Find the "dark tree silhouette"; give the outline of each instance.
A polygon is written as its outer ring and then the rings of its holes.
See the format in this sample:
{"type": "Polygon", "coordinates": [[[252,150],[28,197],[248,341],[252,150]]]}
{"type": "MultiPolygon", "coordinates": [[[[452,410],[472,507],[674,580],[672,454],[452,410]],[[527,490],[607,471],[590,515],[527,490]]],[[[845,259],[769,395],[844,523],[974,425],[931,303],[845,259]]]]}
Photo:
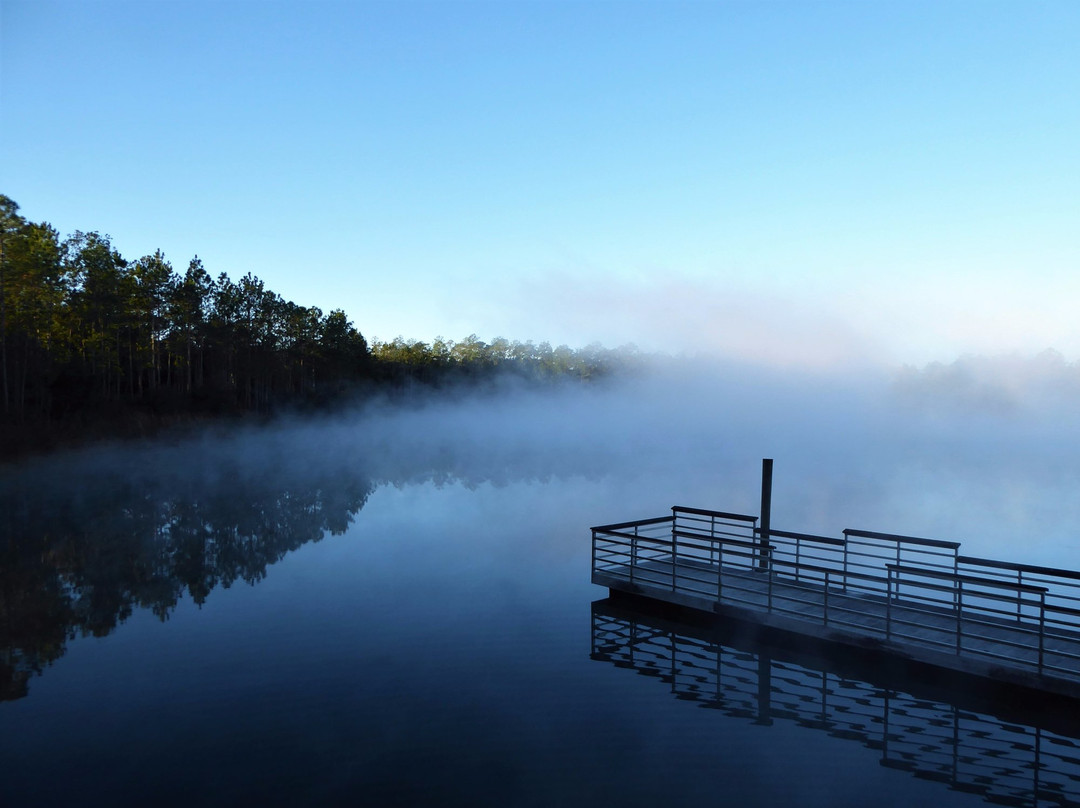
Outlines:
{"type": "Polygon", "coordinates": [[[51,225],[26,221],[11,198],[0,196],[0,425],[10,436],[32,423],[42,427],[72,423],[90,434],[101,424],[141,418],[151,423],[178,416],[256,413],[264,416],[282,408],[324,407],[340,399],[382,389],[474,385],[505,374],[537,384],[559,379],[590,380],[626,367],[636,359],[633,349],[608,351],[596,345],[581,350],[496,339],[487,344],[474,334],[459,342],[438,338],[432,344],[400,338],[371,345],[340,308],[327,313],[285,300],[250,272],[235,283],[223,272],[214,279],[196,256],[181,277],[160,250],[129,263],[105,234],[78,231],[62,241],[51,225]]]}

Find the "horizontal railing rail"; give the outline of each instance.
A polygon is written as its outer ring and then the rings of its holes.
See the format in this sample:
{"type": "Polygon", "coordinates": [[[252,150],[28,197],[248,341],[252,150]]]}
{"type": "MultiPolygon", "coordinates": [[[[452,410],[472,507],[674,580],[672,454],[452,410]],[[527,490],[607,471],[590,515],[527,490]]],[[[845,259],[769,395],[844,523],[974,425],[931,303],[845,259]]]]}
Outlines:
{"type": "Polygon", "coordinates": [[[845,536],[852,536],[876,539],[911,545],[918,545],[951,549],[956,550],[961,546],[959,542],[914,537],[897,534],[886,533],[854,529],[845,529],[843,532],[845,536]]]}
{"type": "Polygon", "coordinates": [[[643,541],[659,545],[668,546],[672,544],[671,533],[666,533],[662,536],[652,536],[648,534],[640,533],[636,534],[618,530],[597,531],[600,536],[604,536],[643,541]]]}
{"type": "MultiPolygon", "coordinates": [[[[751,541],[743,539],[727,537],[718,537],[710,539],[705,537],[709,542],[718,544],[729,545],[768,550],[772,548],[772,545],[756,541],[751,541]]],[[[686,539],[691,541],[696,540],[700,540],[703,538],[700,534],[682,531],[675,531],[673,535],[678,538],[686,539]]]]}
{"type": "Polygon", "coordinates": [[[975,566],[1014,571],[1075,581],[1080,588],[1080,571],[1070,570],[1034,565],[967,556],[959,556],[960,563],[975,566]]]}
{"type": "Polygon", "coordinates": [[[682,513],[714,517],[729,520],[757,523],[758,518],[756,516],[711,510],[695,508],[684,506],[673,506],[672,511],[676,513],[682,513]]]}
{"type": "Polygon", "coordinates": [[[591,527],[591,531],[602,531],[619,530],[627,528],[645,526],[672,522],[672,516],[661,517],[618,523],[607,525],[591,527]]]}
{"type": "Polygon", "coordinates": [[[975,576],[966,574],[950,573],[928,569],[889,564],[886,569],[895,572],[947,580],[957,583],[961,583],[1033,593],[1045,593],[1048,588],[1040,586],[1013,583],[992,578],[975,576]]]}
{"type": "MultiPolygon", "coordinates": [[[[784,530],[770,529],[768,533],[770,537],[777,537],[793,539],[832,546],[844,546],[846,542],[842,539],[789,531],[784,530]]],[[[762,534],[762,528],[756,528],[755,533],[762,534]]]]}

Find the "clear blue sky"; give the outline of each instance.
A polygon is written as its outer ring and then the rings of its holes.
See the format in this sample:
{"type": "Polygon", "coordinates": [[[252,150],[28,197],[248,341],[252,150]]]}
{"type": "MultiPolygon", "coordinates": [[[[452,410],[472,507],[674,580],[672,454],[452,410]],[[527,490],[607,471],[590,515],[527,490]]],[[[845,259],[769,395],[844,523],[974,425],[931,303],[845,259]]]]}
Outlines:
{"type": "Polygon", "coordinates": [[[50,221],[63,235],[77,229],[106,231],[130,260],[160,247],[180,271],[197,252],[212,274],[253,272],[286,298],[327,309],[342,307],[368,337],[512,338],[711,351],[769,363],[923,362],[973,352],[1058,350],[1080,359],[1080,2],[625,3],[50,2],[2,0],[0,187],[30,219],[50,221]]]}

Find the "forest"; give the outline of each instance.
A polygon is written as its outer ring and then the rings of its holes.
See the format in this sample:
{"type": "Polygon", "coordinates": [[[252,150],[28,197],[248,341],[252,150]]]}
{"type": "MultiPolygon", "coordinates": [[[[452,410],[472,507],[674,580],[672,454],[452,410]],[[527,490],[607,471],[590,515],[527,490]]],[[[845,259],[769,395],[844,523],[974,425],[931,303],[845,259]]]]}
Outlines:
{"type": "Polygon", "coordinates": [[[180,416],[215,417],[328,407],[383,391],[479,383],[507,373],[537,382],[568,378],[590,380],[626,366],[636,358],[632,347],[611,350],[595,345],[582,349],[495,339],[488,343],[472,335],[458,342],[437,337],[432,343],[403,339],[369,343],[343,310],[324,311],[283,299],[250,271],[235,282],[225,271],[214,277],[196,256],[181,273],[160,251],[132,260],[124,259],[107,234],[77,231],[63,239],[52,225],[25,220],[14,200],[0,194],[0,425],[10,434],[31,424],[39,429],[60,425],[90,430],[103,423],[134,417],[150,423],[180,416]]]}

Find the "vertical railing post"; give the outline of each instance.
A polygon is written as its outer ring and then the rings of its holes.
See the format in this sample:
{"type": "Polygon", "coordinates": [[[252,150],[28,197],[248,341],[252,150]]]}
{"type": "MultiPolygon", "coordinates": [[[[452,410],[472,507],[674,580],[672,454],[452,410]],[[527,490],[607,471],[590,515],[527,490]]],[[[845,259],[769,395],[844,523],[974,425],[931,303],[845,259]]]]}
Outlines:
{"type": "Polygon", "coordinates": [[[721,542],[717,546],[718,561],[717,568],[717,575],[718,579],[717,584],[717,603],[719,604],[722,599],[722,583],[723,565],[722,554],[723,550],[721,542]]]}
{"type": "Polygon", "coordinates": [[[824,575],[824,589],[823,612],[823,616],[824,626],[828,625],[829,586],[830,582],[830,575],[828,570],[825,570],[824,575]]]}
{"type": "Polygon", "coordinates": [[[677,536],[676,536],[678,525],[676,508],[672,506],[671,547],[671,586],[673,593],[676,588],[676,573],[677,551],[677,536]]]}
{"type": "Polygon", "coordinates": [[[594,529],[591,531],[592,535],[591,561],[592,569],[592,573],[595,574],[597,566],[597,531],[594,529]]]}
{"type": "Polygon", "coordinates": [[[1038,647],[1038,669],[1041,675],[1043,670],[1044,662],[1045,626],[1046,592],[1044,590],[1040,595],[1039,622],[1038,647]]]}
{"type": "Polygon", "coordinates": [[[710,563],[712,563],[714,557],[716,545],[716,516],[710,516],[710,563]]]}
{"type": "Polygon", "coordinates": [[[848,571],[848,538],[846,533],[844,537],[842,570],[843,574],[842,585],[842,589],[846,594],[848,587],[847,583],[848,571]]]}
{"type": "Polygon", "coordinates": [[[957,634],[956,643],[956,652],[959,656],[962,646],[962,616],[963,606],[962,602],[963,592],[963,580],[957,580],[956,595],[956,600],[957,606],[956,610],[957,616],[957,623],[956,630],[957,634]]]}
{"type": "Polygon", "coordinates": [[[771,566],[767,571],[767,611],[771,614],[772,610],[773,596],[773,585],[774,571],[771,566]]]}
{"type": "Polygon", "coordinates": [[[886,640],[891,639],[891,614],[892,592],[892,587],[893,569],[887,569],[887,581],[886,604],[886,640]]]}
{"type": "Polygon", "coordinates": [[[1017,597],[1017,621],[1020,622],[1022,614],[1021,607],[1021,603],[1022,593],[1019,588],[1022,586],[1022,570],[1018,569],[1017,572],[1017,582],[1018,586],[1017,597]]]}
{"type": "Polygon", "coordinates": [[[761,508],[761,526],[759,534],[759,546],[761,553],[759,557],[758,566],[758,571],[766,571],[770,568],[768,547],[770,540],[772,485],[773,460],[765,457],[762,461],[761,508]]]}
{"type": "Polygon", "coordinates": [[[637,560],[637,554],[638,542],[637,538],[639,534],[639,526],[634,526],[634,537],[631,541],[631,554],[630,577],[631,584],[633,583],[637,560]]]}
{"type": "Polygon", "coordinates": [[[677,536],[673,522],[671,541],[671,552],[672,574],[672,591],[675,592],[677,583],[676,578],[677,550],[677,536]]]}

